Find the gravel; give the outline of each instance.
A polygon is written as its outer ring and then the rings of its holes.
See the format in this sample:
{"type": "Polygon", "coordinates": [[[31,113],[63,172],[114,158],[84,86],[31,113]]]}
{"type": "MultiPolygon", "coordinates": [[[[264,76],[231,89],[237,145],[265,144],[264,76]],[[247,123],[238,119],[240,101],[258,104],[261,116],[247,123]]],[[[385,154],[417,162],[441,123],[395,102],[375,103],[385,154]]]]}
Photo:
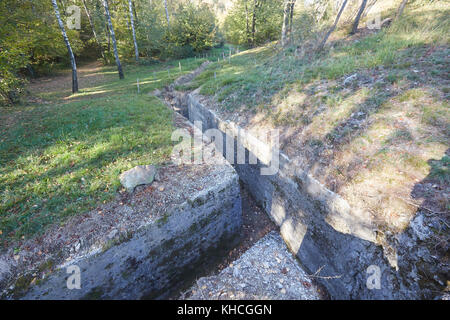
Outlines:
{"type": "Polygon", "coordinates": [[[261,300],[318,300],[322,297],[319,289],[302,269],[295,257],[291,254],[280,236],[277,232],[272,231],[259,241],[239,258],[224,269],[217,275],[200,278],[194,286],[181,295],[180,299],[204,300],[239,300],[243,299],[250,300],[256,299],[261,300]]]}

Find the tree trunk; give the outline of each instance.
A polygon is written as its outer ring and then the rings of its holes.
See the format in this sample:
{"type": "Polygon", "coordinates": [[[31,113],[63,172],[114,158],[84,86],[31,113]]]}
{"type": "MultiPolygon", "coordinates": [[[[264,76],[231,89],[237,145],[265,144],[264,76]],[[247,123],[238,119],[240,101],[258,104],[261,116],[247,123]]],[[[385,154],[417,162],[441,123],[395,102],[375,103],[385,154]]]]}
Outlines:
{"type": "Polygon", "coordinates": [[[333,25],[330,29],[326,34],[324,38],[320,44],[318,48],[319,52],[320,51],[323,49],[328,38],[335,29],[337,25],[341,15],[348,1],[349,0],[344,0],[344,1],[340,9],[333,25]]]}
{"type": "Polygon", "coordinates": [[[116,64],[117,64],[119,76],[120,79],[124,79],[124,76],[122,68],[118,54],[117,45],[114,31],[112,23],[110,14],[107,0],[103,0],[103,4],[105,9],[106,18],[107,20],[113,46],[116,64]]]}
{"type": "Polygon", "coordinates": [[[359,23],[366,6],[367,2],[367,0],[362,0],[362,2],[356,17],[351,30],[350,34],[355,34],[357,31],[359,23]]]}
{"type": "Polygon", "coordinates": [[[248,0],[245,1],[246,19],[246,29],[247,45],[250,46],[251,46],[251,40],[249,26],[249,21],[248,4],[248,0]]]}
{"type": "Polygon", "coordinates": [[[167,2],[167,0],[164,0],[164,4],[165,8],[166,16],[168,27],[169,29],[170,27],[170,21],[168,9],[167,2]]]}
{"type": "Polygon", "coordinates": [[[136,9],[136,6],[133,0],[132,2],[133,12],[134,14],[136,26],[140,25],[139,24],[138,17],[136,9]]]}
{"type": "Polygon", "coordinates": [[[291,0],[290,13],[289,29],[288,32],[291,33],[292,31],[293,17],[295,2],[297,0],[291,0]]]}
{"type": "Polygon", "coordinates": [[[399,7],[399,8],[396,15],[395,20],[397,20],[402,14],[406,5],[408,0],[403,0],[399,7]]]}
{"type": "Polygon", "coordinates": [[[55,14],[65,42],[67,47],[72,67],[72,92],[74,93],[78,92],[78,88],[77,71],[75,58],[68,38],[65,30],[64,25],[61,19],[58,7],[56,0],[52,0],[52,4],[54,8],[55,14]]]}
{"type": "Polygon", "coordinates": [[[131,25],[133,37],[134,46],[135,50],[135,57],[137,63],[139,60],[139,56],[138,47],[136,39],[136,35],[135,31],[133,13],[133,9],[131,0],[128,0],[129,5],[129,9],[131,25]]]}
{"type": "Polygon", "coordinates": [[[99,46],[102,58],[104,62],[106,62],[106,58],[104,54],[103,48],[97,35],[93,21],[89,11],[87,7],[86,2],[85,0],[82,0],[86,14],[88,18],[89,23],[91,27],[92,31],[93,34],[98,46],[99,46]]]}
{"type": "Polygon", "coordinates": [[[252,19],[251,36],[251,46],[253,47],[255,46],[255,42],[256,24],[256,12],[260,5],[260,1],[259,3],[258,0],[254,0],[253,12],[252,19]]]}
{"type": "Polygon", "coordinates": [[[287,42],[287,36],[288,28],[290,13],[290,0],[285,0],[284,7],[283,16],[283,20],[281,36],[281,43],[283,47],[286,46],[287,42]]]}
{"type": "Polygon", "coordinates": [[[111,49],[111,35],[109,30],[109,26],[106,20],[106,29],[107,35],[108,45],[107,49],[108,47],[108,53],[110,53],[111,49]]]}

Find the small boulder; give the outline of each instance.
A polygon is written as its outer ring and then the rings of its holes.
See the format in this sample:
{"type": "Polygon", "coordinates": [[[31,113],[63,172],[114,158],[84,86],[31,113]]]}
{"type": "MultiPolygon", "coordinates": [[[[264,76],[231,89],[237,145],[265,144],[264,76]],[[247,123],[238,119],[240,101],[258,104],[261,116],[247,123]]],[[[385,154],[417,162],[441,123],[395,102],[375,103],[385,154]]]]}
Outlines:
{"type": "Polygon", "coordinates": [[[159,97],[162,96],[162,92],[158,89],[156,89],[149,94],[155,96],[159,97]]]}
{"type": "Polygon", "coordinates": [[[346,86],[350,84],[356,80],[357,80],[358,76],[358,74],[356,73],[354,74],[353,74],[349,76],[343,81],[343,85],[346,86]]]}
{"type": "Polygon", "coordinates": [[[380,29],[385,28],[390,26],[392,22],[392,18],[387,18],[383,20],[380,24],[380,29]]]}
{"type": "Polygon", "coordinates": [[[151,184],[153,181],[157,172],[156,166],[150,165],[141,165],[133,168],[122,173],[119,178],[122,185],[130,192],[132,192],[136,186],[146,184],[151,184]]]}

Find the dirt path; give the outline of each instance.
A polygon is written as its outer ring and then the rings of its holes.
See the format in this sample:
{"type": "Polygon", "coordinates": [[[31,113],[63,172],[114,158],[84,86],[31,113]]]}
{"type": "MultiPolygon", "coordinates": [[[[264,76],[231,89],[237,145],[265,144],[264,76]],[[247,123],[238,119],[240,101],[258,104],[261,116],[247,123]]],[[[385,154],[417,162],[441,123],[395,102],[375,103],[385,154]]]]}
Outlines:
{"type": "MultiPolygon", "coordinates": [[[[37,99],[35,96],[42,93],[59,92],[63,93],[63,97],[71,96],[72,75],[70,70],[63,70],[60,75],[54,76],[43,77],[31,80],[28,86],[33,99],[37,99]]],[[[100,72],[103,67],[102,63],[98,61],[94,61],[78,67],[77,72],[78,80],[80,89],[97,85],[105,80],[105,74],[101,73],[100,72]]],[[[40,102],[38,101],[29,101],[32,102],[40,102]]]]}

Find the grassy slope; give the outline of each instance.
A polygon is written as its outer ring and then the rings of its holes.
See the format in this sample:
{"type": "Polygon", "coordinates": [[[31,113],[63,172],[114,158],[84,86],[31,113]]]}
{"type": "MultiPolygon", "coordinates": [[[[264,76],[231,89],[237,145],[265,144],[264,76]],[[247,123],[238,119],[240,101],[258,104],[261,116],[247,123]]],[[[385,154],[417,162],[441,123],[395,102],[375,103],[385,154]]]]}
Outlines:
{"type": "Polygon", "coordinates": [[[173,82],[180,75],[194,69],[202,63],[201,59],[181,59],[182,71],[178,70],[178,61],[154,66],[125,66],[125,80],[119,80],[115,68],[107,67],[89,72],[80,79],[81,91],[73,96],[67,86],[59,87],[61,81],[70,85],[70,78],[41,79],[50,83],[36,92],[40,103],[29,103],[10,109],[3,109],[0,120],[0,243],[6,246],[10,240],[26,237],[45,231],[45,227],[52,223],[62,223],[68,216],[85,212],[98,204],[112,199],[120,186],[118,179],[120,173],[137,165],[146,164],[160,164],[168,160],[171,150],[172,117],[170,111],[148,92],[173,82]],[[137,94],[136,79],[139,78],[141,94],[137,94]]]}
{"type": "Polygon", "coordinates": [[[284,150],[290,155],[300,155],[304,157],[311,173],[333,190],[341,194],[353,205],[369,209],[381,227],[401,231],[418,208],[413,203],[427,197],[436,197],[427,203],[432,210],[449,212],[450,206],[446,194],[450,180],[448,155],[450,133],[449,88],[449,58],[448,36],[450,32],[448,16],[450,12],[445,1],[427,5],[419,4],[409,5],[401,19],[388,28],[368,35],[338,39],[344,30],[336,32],[332,50],[328,47],[322,54],[310,52],[298,57],[296,47],[280,52],[272,45],[243,52],[233,57],[231,63],[224,61],[214,64],[185,90],[201,87],[201,93],[212,96],[217,102],[220,113],[233,120],[244,114],[251,125],[280,129],[285,140],[284,150]],[[429,182],[434,185],[434,189],[417,193],[417,186],[429,182]],[[356,72],[358,79],[345,85],[343,80],[356,72]]]}

